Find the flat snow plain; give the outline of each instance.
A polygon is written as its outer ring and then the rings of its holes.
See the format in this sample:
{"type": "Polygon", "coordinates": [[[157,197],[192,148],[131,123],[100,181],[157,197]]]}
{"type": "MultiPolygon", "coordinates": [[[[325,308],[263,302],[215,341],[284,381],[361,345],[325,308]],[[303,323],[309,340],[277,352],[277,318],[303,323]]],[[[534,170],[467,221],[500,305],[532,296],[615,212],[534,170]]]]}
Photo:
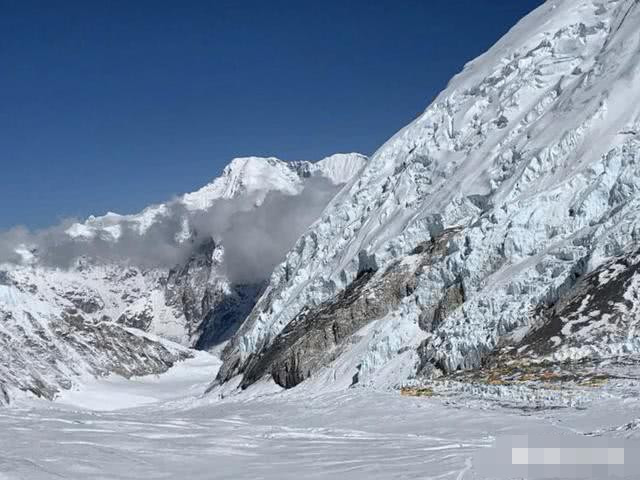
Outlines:
{"type": "MultiPolygon", "coordinates": [[[[81,390],[67,393],[54,403],[26,399],[0,411],[0,479],[257,479],[393,479],[565,478],[639,478],[631,464],[615,472],[612,467],[598,466],[580,470],[546,470],[511,466],[511,442],[525,437],[545,438],[546,443],[560,442],[558,446],[581,446],[588,440],[623,443],[626,449],[634,448],[635,420],[640,417],[640,402],[634,399],[604,398],[591,404],[587,410],[561,409],[530,412],[499,407],[494,404],[444,397],[423,398],[403,397],[397,393],[359,389],[310,395],[294,391],[266,395],[241,395],[222,399],[201,395],[220,363],[216,357],[200,353],[193,359],[178,365],[164,375],[130,380],[111,378],[87,383],[81,390]]],[[[625,450],[629,464],[633,453],[625,450]]]]}

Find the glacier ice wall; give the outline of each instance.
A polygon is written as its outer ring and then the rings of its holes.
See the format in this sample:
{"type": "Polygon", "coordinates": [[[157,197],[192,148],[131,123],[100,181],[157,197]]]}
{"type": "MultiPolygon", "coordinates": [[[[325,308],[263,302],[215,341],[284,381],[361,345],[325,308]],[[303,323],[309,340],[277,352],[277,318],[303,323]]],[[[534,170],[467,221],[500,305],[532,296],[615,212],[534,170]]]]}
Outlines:
{"type": "MultiPolygon", "coordinates": [[[[267,348],[303,309],[312,309],[346,289],[364,269],[382,270],[423,243],[433,241],[443,229],[457,228],[457,233],[448,239],[446,255],[417,276],[415,291],[382,320],[358,337],[358,355],[348,355],[348,369],[340,359],[332,365],[351,375],[360,370],[362,382],[371,379],[397,363],[418,361],[402,347],[420,348],[424,360],[441,372],[477,366],[485,354],[494,349],[501,337],[530,325],[535,308],[553,303],[582,276],[637,241],[639,231],[640,55],[640,3],[636,0],[550,0],[520,22],[488,52],[466,65],[422,115],[396,134],[376,152],[362,171],[338,194],[274,272],[265,293],[225,351],[225,362],[218,377],[221,382],[243,372],[253,357],[267,348]],[[431,327],[420,328],[420,317],[429,316],[451,286],[458,283],[464,292],[464,302],[431,327]]],[[[405,375],[416,370],[415,364],[397,368],[405,375]]]]}

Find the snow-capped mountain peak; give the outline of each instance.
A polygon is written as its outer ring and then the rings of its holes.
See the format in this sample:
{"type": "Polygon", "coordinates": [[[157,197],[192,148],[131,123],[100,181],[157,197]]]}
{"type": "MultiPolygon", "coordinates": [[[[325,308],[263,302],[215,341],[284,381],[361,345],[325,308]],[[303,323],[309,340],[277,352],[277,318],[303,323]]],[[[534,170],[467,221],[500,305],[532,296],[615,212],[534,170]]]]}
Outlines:
{"type": "Polygon", "coordinates": [[[220,199],[230,199],[242,194],[252,194],[258,192],[278,191],[294,195],[300,187],[301,180],[295,172],[288,168],[286,163],[273,157],[266,158],[260,157],[244,157],[235,159],[223,169],[222,175],[209,184],[197,191],[183,196],[180,200],[189,210],[200,210],[208,208],[213,201],[220,199]]]}
{"type": "Polygon", "coordinates": [[[111,212],[99,217],[90,216],[85,222],[72,224],[66,231],[69,236],[81,239],[91,239],[98,236],[107,240],[119,240],[123,225],[143,234],[157,221],[170,214],[172,207],[182,206],[188,211],[200,211],[209,209],[216,201],[253,196],[258,205],[270,191],[291,195],[299,193],[304,187],[305,179],[312,176],[326,179],[335,185],[344,184],[359,172],[367,162],[367,157],[352,152],[350,154],[336,154],[316,162],[301,161],[293,162],[286,162],[273,157],[243,157],[233,159],[223,170],[221,176],[194,192],[185,194],[169,202],[150,206],[138,214],[122,215],[111,212]]]}

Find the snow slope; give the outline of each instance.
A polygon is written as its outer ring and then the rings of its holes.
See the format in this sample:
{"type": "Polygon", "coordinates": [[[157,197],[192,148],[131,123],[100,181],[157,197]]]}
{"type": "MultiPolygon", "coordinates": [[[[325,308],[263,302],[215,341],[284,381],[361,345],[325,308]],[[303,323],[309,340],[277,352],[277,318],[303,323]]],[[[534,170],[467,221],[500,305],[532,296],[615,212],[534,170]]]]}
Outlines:
{"type": "MultiPolygon", "coordinates": [[[[213,375],[217,366],[214,358],[202,352],[197,359],[189,360],[156,378],[108,379],[86,384],[82,389],[65,393],[56,403],[26,400],[0,411],[0,476],[3,480],[89,479],[173,478],[276,479],[343,479],[436,478],[446,480],[540,478],[637,478],[640,466],[632,453],[639,445],[640,406],[636,396],[604,395],[576,408],[525,410],[501,407],[498,401],[488,402],[462,397],[408,397],[392,392],[358,389],[336,393],[286,392],[274,395],[218,400],[196,396],[205,379],[213,375]],[[511,447],[597,447],[626,449],[625,466],[596,465],[536,467],[511,464],[511,447]]],[[[636,387],[628,385],[627,395],[636,387]]]]}
{"type": "MultiPolygon", "coordinates": [[[[526,333],[535,319],[534,311],[552,305],[585,274],[637,245],[639,222],[640,64],[640,3],[636,0],[550,0],[522,20],[488,52],[466,65],[422,115],[395,135],[376,152],[359,175],[343,189],[275,271],[266,290],[242,328],[226,348],[218,384],[245,373],[260,358],[275,359],[261,370],[277,379],[285,369],[294,370],[296,379],[305,379],[325,367],[327,376],[348,386],[353,382],[399,385],[417,374],[434,375],[477,366],[510,332],[526,333]],[[272,354],[293,321],[311,327],[313,319],[366,272],[375,272],[372,282],[386,275],[399,261],[415,265],[415,281],[392,311],[372,314],[358,331],[333,336],[329,360],[312,367],[297,362],[301,354],[296,345],[272,354]]],[[[588,355],[607,355],[606,338],[592,344],[588,355]]],[[[335,321],[327,331],[340,331],[345,324],[335,321]]],[[[634,352],[638,343],[628,342],[634,352]]]]}
{"type": "Polygon", "coordinates": [[[217,356],[201,351],[193,352],[193,357],[180,362],[164,373],[155,375],[150,375],[126,378],[118,375],[113,375],[106,377],[89,379],[73,389],[63,391],[55,400],[56,405],[66,406],[101,412],[107,412],[188,399],[200,396],[212,376],[219,369],[220,362],[217,356]]]}

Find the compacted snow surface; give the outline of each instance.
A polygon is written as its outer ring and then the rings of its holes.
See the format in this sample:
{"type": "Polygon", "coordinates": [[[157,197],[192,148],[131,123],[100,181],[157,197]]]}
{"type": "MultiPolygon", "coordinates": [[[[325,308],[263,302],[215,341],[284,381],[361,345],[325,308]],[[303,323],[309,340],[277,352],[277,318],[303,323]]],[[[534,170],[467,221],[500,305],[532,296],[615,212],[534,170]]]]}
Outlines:
{"type": "MultiPolygon", "coordinates": [[[[515,435],[557,435],[565,445],[584,437],[580,432],[601,432],[608,440],[617,436],[611,426],[623,425],[640,416],[638,401],[601,400],[586,411],[566,409],[529,412],[445,397],[422,398],[404,397],[398,393],[359,389],[314,395],[297,392],[244,395],[220,399],[200,396],[219,364],[218,358],[202,353],[161,375],[126,381],[108,377],[66,394],[55,403],[27,400],[0,410],[0,479],[131,479],[135,478],[244,479],[334,478],[357,479],[420,478],[464,479],[479,478],[539,478],[524,471],[510,470],[510,450],[495,448],[496,441],[515,435]]],[[[598,475],[576,478],[608,478],[606,466],[598,475]]],[[[634,433],[633,426],[625,428],[625,435],[634,433]]]]}

